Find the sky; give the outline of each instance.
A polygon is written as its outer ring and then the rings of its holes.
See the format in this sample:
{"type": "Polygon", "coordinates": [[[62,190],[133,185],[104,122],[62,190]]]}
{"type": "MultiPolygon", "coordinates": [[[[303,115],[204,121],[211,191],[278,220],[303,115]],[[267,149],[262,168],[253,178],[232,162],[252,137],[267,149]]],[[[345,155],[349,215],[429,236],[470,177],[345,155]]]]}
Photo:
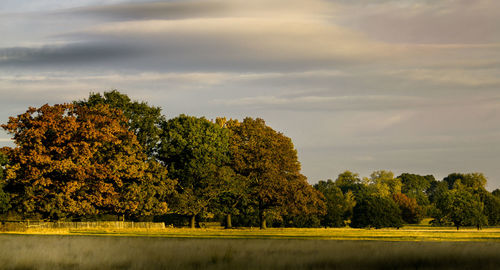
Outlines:
{"type": "MultiPolygon", "coordinates": [[[[438,180],[453,172],[484,172],[490,190],[500,187],[500,0],[337,0],[206,0],[202,1],[48,0],[1,0],[0,9],[0,123],[6,123],[9,117],[23,113],[31,106],[69,102],[86,98],[90,92],[101,92],[116,89],[132,98],[161,108],[168,119],[183,113],[213,119],[219,116],[230,118],[261,117],[269,125],[292,139],[297,149],[303,172],[311,183],[336,177],[346,169],[367,177],[374,170],[392,170],[397,176],[401,173],[433,174],[438,180]]],[[[0,146],[13,146],[9,134],[0,130],[0,146]]]]}

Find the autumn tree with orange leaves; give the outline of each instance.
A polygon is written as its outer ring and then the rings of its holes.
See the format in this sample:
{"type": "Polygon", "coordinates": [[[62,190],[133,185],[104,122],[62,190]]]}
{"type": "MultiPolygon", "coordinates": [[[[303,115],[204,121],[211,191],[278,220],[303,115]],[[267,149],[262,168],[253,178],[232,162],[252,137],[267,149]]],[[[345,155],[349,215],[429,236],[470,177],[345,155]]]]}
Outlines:
{"type": "Polygon", "coordinates": [[[277,213],[310,214],[323,213],[325,208],[322,196],[308,184],[305,177],[300,172],[300,163],[291,139],[267,126],[263,119],[246,118],[241,122],[234,120],[227,121],[226,125],[231,131],[230,146],[234,171],[244,177],[247,182],[249,198],[253,198],[253,203],[259,213],[260,229],[266,229],[266,216],[272,212],[277,213]]]}
{"type": "Polygon", "coordinates": [[[5,190],[9,192],[11,204],[14,210],[26,216],[50,219],[78,218],[105,214],[111,214],[132,217],[153,215],[166,213],[168,209],[166,197],[173,192],[175,182],[167,178],[166,169],[158,163],[148,160],[134,134],[124,125],[127,121],[120,110],[112,109],[105,105],[91,107],[69,104],[53,105],[45,105],[39,108],[29,108],[25,113],[9,119],[8,123],[1,126],[12,135],[17,147],[3,150],[11,162],[6,167],[5,190]]]}

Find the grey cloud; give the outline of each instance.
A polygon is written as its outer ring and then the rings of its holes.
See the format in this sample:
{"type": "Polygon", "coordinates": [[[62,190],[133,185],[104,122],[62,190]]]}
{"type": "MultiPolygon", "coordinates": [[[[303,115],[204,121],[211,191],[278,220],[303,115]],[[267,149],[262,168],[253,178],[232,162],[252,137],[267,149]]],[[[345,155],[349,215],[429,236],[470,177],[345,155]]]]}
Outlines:
{"type": "Polygon", "coordinates": [[[0,68],[5,68],[9,69],[13,67],[31,67],[61,65],[68,66],[78,66],[83,64],[102,63],[108,63],[110,61],[133,57],[139,54],[138,48],[121,44],[103,43],[77,43],[62,45],[46,46],[39,48],[16,47],[10,48],[0,48],[0,68]]]}
{"type": "Polygon", "coordinates": [[[217,1],[177,1],[173,2],[157,2],[135,3],[126,3],[110,5],[92,6],[71,9],[58,12],[55,14],[70,15],[80,15],[100,18],[107,20],[134,20],[157,19],[180,19],[196,17],[207,17],[225,14],[231,9],[227,2],[217,1]]]}

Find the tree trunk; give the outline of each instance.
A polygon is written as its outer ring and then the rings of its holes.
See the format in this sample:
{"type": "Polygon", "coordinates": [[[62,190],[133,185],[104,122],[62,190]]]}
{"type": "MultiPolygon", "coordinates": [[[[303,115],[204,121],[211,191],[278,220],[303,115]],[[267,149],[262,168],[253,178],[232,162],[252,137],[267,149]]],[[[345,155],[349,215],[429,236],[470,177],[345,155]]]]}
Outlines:
{"type": "Polygon", "coordinates": [[[457,227],[457,232],[459,229],[459,225],[455,226],[457,227]]]}
{"type": "Polygon", "coordinates": [[[265,215],[264,215],[263,211],[260,211],[259,215],[260,221],[260,229],[265,229],[267,228],[266,223],[265,215]]]}
{"type": "Polygon", "coordinates": [[[232,227],[231,218],[231,214],[227,214],[226,218],[226,222],[225,227],[227,229],[231,229],[232,227]]]}
{"type": "Polygon", "coordinates": [[[196,215],[192,214],[194,215],[191,215],[190,224],[190,228],[194,229],[195,227],[195,219],[196,215]]]}

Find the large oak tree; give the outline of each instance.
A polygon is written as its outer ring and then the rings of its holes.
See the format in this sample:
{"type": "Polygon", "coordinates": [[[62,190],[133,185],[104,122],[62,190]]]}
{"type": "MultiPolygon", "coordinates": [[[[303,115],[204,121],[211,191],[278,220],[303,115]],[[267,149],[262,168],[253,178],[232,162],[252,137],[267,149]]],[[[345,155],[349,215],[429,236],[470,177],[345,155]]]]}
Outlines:
{"type": "Polygon", "coordinates": [[[259,213],[260,226],[262,229],[266,228],[266,214],[272,212],[290,212],[294,213],[312,211],[308,206],[316,206],[317,211],[324,212],[324,202],[320,200],[322,196],[309,186],[304,176],[300,174],[300,164],[297,157],[297,152],[294,147],[291,139],[267,126],[263,119],[246,118],[241,122],[232,119],[227,125],[231,131],[230,144],[234,171],[247,179],[248,193],[259,213]]]}
{"type": "Polygon", "coordinates": [[[166,196],[172,192],[175,183],[167,178],[165,169],[152,161],[148,161],[136,137],[125,124],[127,120],[120,111],[101,104],[92,107],[69,104],[51,106],[45,105],[39,108],[30,108],[24,113],[16,117],[11,117],[8,124],[1,126],[14,136],[16,147],[7,152],[11,164],[7,168],[7,177],[5,189],[11,194],[11,202],[16,210],[27,216],[41,214],[41,218],[61,219],[59,218],[89,216],[106,213],[132,217],[142,215],[162,214],[167,212],[166,196]]]}

